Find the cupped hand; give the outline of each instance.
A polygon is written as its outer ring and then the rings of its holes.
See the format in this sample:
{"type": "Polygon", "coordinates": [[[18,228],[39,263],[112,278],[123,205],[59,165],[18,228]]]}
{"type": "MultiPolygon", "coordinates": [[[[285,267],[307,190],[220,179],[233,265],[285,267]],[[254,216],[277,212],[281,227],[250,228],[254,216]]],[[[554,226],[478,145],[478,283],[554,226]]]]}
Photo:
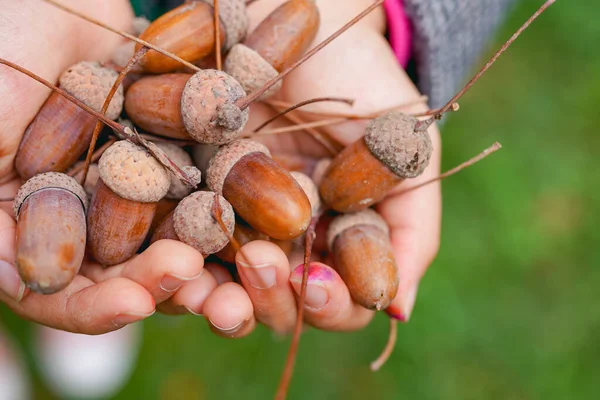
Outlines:
{"type": "MultiPolygon", "coordinates": [[[[15,223],[12,217],[12,201],[0,202],[0,300],[22,317],[57,329],[90,334],[104,333],[145,318],[154,313],[156,304],[168,298],[186,282],[194,279],[202,273],[204,261],[199,253],[183,243],[171,241],[156,243],[143,253],[120,265],[105,269],[92,262],[84,262],[80,273],[66,289],[52,295],[41,295],[26,289],[15,267],[15,223]]],[[[60,74],[71,65],[83,60],[106,60],[121,41],[120,37],[72,16],[36,0],[14,1],[0,1],[0,42],[0,57],[20,65],[55,83],[60,74]]],[[[20,185],[14,170],[14,158],[24,131],[49,95],[49,90],[25,76],[0,64],[0,199],[13,198],[20,185]]],[[[129,29],[133,16],[129,2],[125,0],[94,0],[86,1],[64,0],[63,3],[121,29],[129,29]]]]}
{"type": "MultiPolygon", "coordinates": [[[[318,103],[305,108],[320,111],[366,114],[418,100],[420,93],[399,65],[384,36],[385,17],[381,7],[338,38],[287,78],[277,98],[292,103],[318,97],[329,96],[355,99],[354,107],[333,103],[318,103]]],[[[241,337],[251,332],[257,320],[282,333],[292,331],[296,317],[296,304],[302,275],[301,254],[289,259],[278,246],[270,242],[254,241],[243,247],[236,258],[241,285],[229,282],[210,294],[209,290],[217,284],[206,280],[194,283],[195,291],[186,286],[162,306],[174,313],[185,312],[181,305],[195,313],[202,313],[209,321],[214,332],[226,337],[241,337]]],[[[440,143],[439,134],[435,125],[429,128],[434,150],[429,165],[420,177],[404,182],[375,208],[388,222],[400,281],[398,293],[387,312],[401,321],[408,321],[413,308],[420,280],[437,253],[439,243],[441,212],[440,185],[436,183],[399,195],[400,190],[436,176],[440,168],[440,143]]],[[[374,313],[354,303],[346,286],[334,269],[324,263],[313,263],[310,271],[305,310],[305,322],[320,329],[343,331],[363,328],[371,319],[374,313]]],[[[317,1],[321,16],[321,27],[313,45],[321,41],[371,4],[370,0],[345,1],[343,7],[332,1],[317,1]]],[[[274,152],[294,153],[315,157],[330,156],[323,146],[303,132],[256,137],[274,152]]],[[[363,135],[367,121],[353,121],[323,128],[326,133],[343,145],[349,145],[363,135]]],[[[251,30],[283,0],[262,0],[250,5],[251,30]]],[[[250,120],[245,131],[249,132],[274,114],[266,105],[256,104],[251,107],[250,120]]],[[[426,106],[422,104],[403,109],[407,112],[423,111],[426,106]]],[[[281,118],[268,127],[285,126],[281,118]]]]}

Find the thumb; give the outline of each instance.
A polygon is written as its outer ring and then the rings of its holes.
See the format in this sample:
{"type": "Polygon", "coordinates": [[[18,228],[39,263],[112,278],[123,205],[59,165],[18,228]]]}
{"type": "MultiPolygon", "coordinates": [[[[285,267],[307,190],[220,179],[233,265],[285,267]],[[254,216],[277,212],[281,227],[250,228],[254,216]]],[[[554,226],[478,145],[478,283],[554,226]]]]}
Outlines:
{"type": "Polygon", "coordinates": [[[0,211],[0,292],[15,301],[19,302],[22,298],[25,292],[25,284],[21,279],[14,264],[15,258],[15,223],[9,215],[3,211],[0,211]]]}

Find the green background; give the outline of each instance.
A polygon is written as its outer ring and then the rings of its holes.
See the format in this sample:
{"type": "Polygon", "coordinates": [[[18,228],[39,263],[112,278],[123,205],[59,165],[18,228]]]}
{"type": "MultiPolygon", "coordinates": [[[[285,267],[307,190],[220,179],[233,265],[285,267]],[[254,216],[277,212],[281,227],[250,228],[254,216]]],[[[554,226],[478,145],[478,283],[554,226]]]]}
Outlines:
{"type": "MultiPolygon", "coordinates": [[[[600,162],[596,154],[600,146],[600,29],[597,0],[559,1],[533,25],[462,100],[460,112],[451,115],[443,129],[443,169],[448,169],[475,155],[498,139],[505,148],[481,163],[444,182],[444,219],[440,254],[423,280],[411,323],[400,326],[395,354],[379,373],[370,373],[367,365],[379,353],[387,337],[387,320],[382,314],[364,331],[346,334],[310,330],[303,336],[298,363],[291,389],[290,399],[600,399],[600,300],[597,286],[600,282],[600,233],[597,226],[600,209],[600,162]]],[[[264,399],[273,396],[290,340],[277,338],[261,326],[248,338],[232,341],[213,336],[201,317],[170,318],[156,315],[144,324],[144,343],[136,372],[117,398],[170,399],[264,399]]],[[[37,376],[29,326],[0,305],[0,318],[23,346],[36,381],[35,391],[38,398],[52,398],[37,376]]],[[[542,1],[522,1],[498,34],[488,56],[525,21],[542,1]]]]}

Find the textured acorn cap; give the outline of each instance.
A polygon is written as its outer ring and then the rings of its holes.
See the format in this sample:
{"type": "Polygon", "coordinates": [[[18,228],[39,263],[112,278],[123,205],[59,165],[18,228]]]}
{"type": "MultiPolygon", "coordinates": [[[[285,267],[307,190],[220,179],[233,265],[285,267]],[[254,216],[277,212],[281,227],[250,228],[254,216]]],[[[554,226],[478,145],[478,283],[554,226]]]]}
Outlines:
{"type": "Polygon", "coordinates": [[[367,127],[364,142],[375,157],[401,178],[413,178],[421,174],[428,165],[432,152],[432,142],[427,132],[415,131],[415,126],[418,121],[415,117],[398,112],[392,112],[374,119],[367,127]]]}
{"type": "MultiPolygon", "coordinates": [[[[262,87],[268,81],[278,75],[278,71],[274,68],[258,53],[244,44],[236,44],[229,52],[225,61],[224,70],[238,81],[247,93],[251,93],[262,87]]],[[[262,100],[274,95],[282,86],[283,80],[280,81],[263,94],[259,99],[262,100]]]]}
{"type": "Polygon", "coordinates": [[[222,194],[223,186],[225,180],[231,169],[241,158],[250,153],[257,152],[261,152],[270,157],[270,153],[267,147],[260,143],[247,139],[239,139],[221,147],[210,161],[208,167],[206,177],[206,181],[209,188],[216,193],[222,194]]]}
{"type": "MultiPolygon", "coordinates": [[[[215,193],[211,192],[195,192],[186,197],[179,203],[174,212],[173,217],[174,228],[177,235],[181,241],[193,247],[205,256],[218,252],[226,246],[229,241],[229,236],[223,232],[213,213],[213,204],[215,200],[215,193]]],[[[235,215],[231,204],[221,196],[217,194],[222,211],[222,219],[228,231],[229,235],[233,234],[235,223],[235,215]]]]}
{"type": "Polygon", "coordinates": [[[316,163],[312,173],[311,177],[314,183],[319,187],[332,161],[330,158],[325,158],[320,160],[316,163]]]}
{"type": "Polygon", "coordinates": [[[333,219],[328,229],[326,236],[328,247],[331,251],[333,249],[333,245],[336,237],[351,227],[361,225],[371,225],[381,230],[389,236],[389,228],[386,222],[378,213],[371,209],[366,209],[358,212],[345,214],[339,216],[333,219]]]}
{"type": "Polygon", "coordinates": [[[82,186],[78,184],[76,180],[64,173],[50,172],[39,174],[34,176],[28,180],[21,186],[16,195],[13,204],[13,209],[14,215],[18,218],[20,208],[24,201],[32,194],[40,190],[51,188],[58,188],[66,190],[72,193],[79,198],[85,211],[87,211],[88,199],[85,191],[82,186]]]}
{"type": "MultiPolygon", "coordinates": [[[[246,8],[246,0],[219,0],[219,17],[225,29],[226,40],[224,44],[224,49],[228,50],[244,39],[247,33],[249,23],[246,8]]],[[[214,8],[214,0],[201,0],[210,5],[214,8]]]]}
{"type": "MultiPolygon", "coordinates": [[[[118,77],[118,73],[111,69],[102,67],[98,62],[89,62],[85,61],[74,65],[67,69],[60,77],[59,82],[59,86],[96,111],[100,112],[104,102],[112,86],[118,77]]],[[[107,110],[106,114],[107,118],[113,120],[117,118],[122,111],[124,99],[123,85],[120,85],[113,98],[107,110]]]]}
{"type": "Polygon", "coordinates": [[[140,202],[157,202],[166,195],[171,183],[168,173],[158,161],[145,149],[126,140],[122,140],[115,143],[105,151],[99,161],[100,178],[114,193],[128,200],[140,202]]]}
{"type": "Polygon", "coordinates": [[[322,203],[320,197],[318,188],[315,183],[310,177],[305,174],[297,171],[293,171],[289,173],[296,180],[303,190],[307,196],[311,205],[312,217],[317,216],[321,211],[322,203]]]}
{"type": "Polygon", "coordinates": [[[207,144],[225,144],[237,138],[248,121],[249,109],[241,110],[233,103],[247,95],[240,84],[233,78],[224,72],[210,69],[206,69],[196,73],[188,80],[183,91],[181,99],[181,114],[187,132],[196,141],[207,144]]]}

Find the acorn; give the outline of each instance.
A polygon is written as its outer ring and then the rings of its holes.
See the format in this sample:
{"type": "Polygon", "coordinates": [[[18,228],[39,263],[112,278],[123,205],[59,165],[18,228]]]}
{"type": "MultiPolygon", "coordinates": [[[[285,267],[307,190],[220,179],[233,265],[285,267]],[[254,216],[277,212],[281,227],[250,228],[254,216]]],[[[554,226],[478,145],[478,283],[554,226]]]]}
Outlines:
{"type": "MultiPolygon", "coordinates": [[[[19,175],[24,181],[37,174],[45,172],[64,172],[74,165],[79,158],[88,148],[97,119],[56,92],[52,93],[26,130],[21,142],[15,158],[15,167],[19,175]]],[[[107,96],[118,75],[114,70],[102,67],[98,62],[80,62],[66,70],[59,79],[59,86],[63,89],[95,110],[100,112],[107,96]]],[[[123,90],[120,86],[112,100],[106,113],[107,117],[114,120],[119,116],[123,105],[123,90]]]]}
{"type": "Polygon", "coordinates": [[[275,239],[288,240],[302,235],[307,229],[311,219],[311,205],[306,195],[300,186],[290,174],[271,159],[269,151],[265,146],[257,142],[245,139],[238,139],[222,147],[210,161],[206,178],[209,188],[216,193],[222,194],[232,205],[237,214],[255,229],[275,239]]]}
{"type": "Polygon", "coordinates": [[[73,178],[61,173],[51,172],[37,175],[30,179],[19,189],[13,204],[14,213],[17,217],[16,236],[16,265],[22,279],[29,288],[37,293],[48,294],[55,293],[67,287],[77,274],[83,261],[86,243],[86,219],[87,197],[85,191],[73,178]]]}
{"type": "Polygon", "coordinates": [[[151,156],[147,150],[128,141],[124,140],[115,143],[105,151],[99,161],[100,178],[95,193],[92,198],[88,215],[88,248],[92,257],[105,266],[114,265],[125,261],[135,254],[141,245],[148,232],[159,201],[165,196],[169,189],[171,181],[168,173],[156,159],[151,156]]]}
{"type": "MultiPolygon", "coordinates": [[[[278,7],[258,25],[256,29],[250,34],[243,44],[237,44],[232,47],[225,61],[225,71],[239,81],[246,92],[250,93],[258,89],[300,58],[308,48],[316,36],[319,26],[320,18],[318,8],[313,0],[289,0],[278,7]]],[[[261,100],[269,97],[279,90],[282,84],[281,80],[261,96],[261,100]]]]}
{"type": "Polygon", "coordinates": [[[392,112],[375,119],[367,126],[365,136],[347,147],[334,158],[323,177],[319,187],[322,198],[326,205],[340,212],[352,212],[364,209],[380,201],[396,186],[405,179],[412,178],[420,175],[428,165],[432,152],[432,142],[426,130],[417,129],[418,120],[414,117],[398,112],[392,112]]]}
{"type": "Polygon", "coordinates": [[[177,240],[187,244],[199,251],[204,257],[222,250],[229,241],[229,235],[233,235],[235,222],[235,215],[231,204],[221,196],[217,196],[222,212],[221,217],[228,231],[224,232],[213,214],[213,204],[215,200],[215,194],[211,192],[201,191],[193,193],[181,200],[177,207],[160,223],[153,236],[151,242],[163,239],[177,240]]]}
{"type": "MultiPolygon", "coordinates": [[[[196,63],[215,50],[214,11],[212,0],[187,2],[156,19],[140,36],[140,38],[184,59],[192,63],[196,63]]],[[[245,0],[219,0],[220,41],[223,45],[223,50],[226,51],[245,37],[248,23],[246,12],[245,0]]],[[[142,67],[146,72],[155,73],[163,73],[170,72],[183,68],[180,63],[151,49],[140,61],[142,67]]],[[[136,51],[140,49],[141,45],[136,45],[136,51]]]]}
{"type": "Polygon", "coordinates": [[[354,301],[366,308],[378,310],[385,309],[395,297],[398,291],[399,279],[393,251],[389,237],[389,228],[381,216],[371,209],[366,209],[359,212],[342,215],[335,218],[330,225],[327,234],[327,244],[333,255],[335,267],[347,286],[354,301]]]}

